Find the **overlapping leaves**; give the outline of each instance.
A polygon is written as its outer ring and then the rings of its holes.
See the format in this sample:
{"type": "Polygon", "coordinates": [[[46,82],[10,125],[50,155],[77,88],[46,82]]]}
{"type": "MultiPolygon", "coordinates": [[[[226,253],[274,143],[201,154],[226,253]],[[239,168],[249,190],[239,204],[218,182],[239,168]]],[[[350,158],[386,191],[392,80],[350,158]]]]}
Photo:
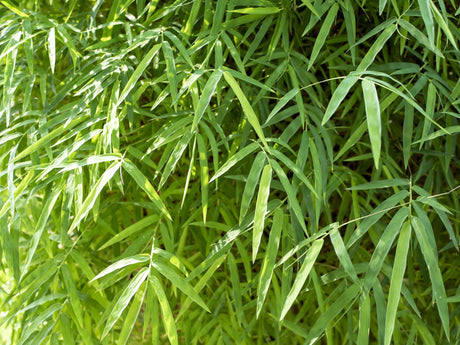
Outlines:
{"type": "Polygon", "coordinates": [[[451,1],[378,2],[332,1],[143,1],[34,1],[19,6],[12,0],[0,1],[0,82],[1,87],[0,130],[0,297],[5,315],[2,326],[12,344],[255,343],[312,344],[316,342],[370,344],[375,338],[381,343],[438,343],[459,341],[457,258],[459,234],[458,161],[457,135],[459,131],[458,5],[451,1]]]}

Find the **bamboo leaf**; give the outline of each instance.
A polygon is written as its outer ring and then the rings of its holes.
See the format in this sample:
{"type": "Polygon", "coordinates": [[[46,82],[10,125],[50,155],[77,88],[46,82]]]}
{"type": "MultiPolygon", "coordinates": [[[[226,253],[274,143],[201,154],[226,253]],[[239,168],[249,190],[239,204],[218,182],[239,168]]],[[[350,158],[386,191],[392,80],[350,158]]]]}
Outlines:
{"type": "Polygon", "coordinates": [[[155,276],[150,276],[149,281],[158,298],[159,303],[162,311],[164,327],[169,340],[172,345],[178,345],[178,339],[177,330],[173,315],[169,304],[168,299],[160,282],[155,276]]]}
{"type": "Polygon", "coordinates": [[[141,288],[141,286],[147,278],[149,274],[148,268],[142,268],[136,275],[125,288],[117,301],[113,307],[111,311],[105,327],[102,333],[101,338],[105,338],[108,333],[112,328],[116,322],[120,317],[122,313],[129,303],[132,298],[141,288]]]}
{"type": "Polygon", "coordinates": [[[152,47],[146,54],[133,73],[129,79],[121,93],[115,106],[116,107],[122,103],[134,87],[137,82],[150,63],[152,59],[156,54],[162,46],[161,44],[157,44],[152,47]]]}
{"type": "Polygon", "coordinates": [[[371,318],[371,311],[370,298],[368,293],[362,295],[361,304],[360,302],[359,324],[358,331],[357,344],[363,345],[367,345],[369,342],[369,337],[371,318]]]}
{"type": "Polygon", "coordinates": [[[402,227],[399,237],[392,273],[385,321],[385,345],[390,345],[392,336],[394,330],[397,310],[398,308],[403,280],[406,267],[408,252],[411,235],[411,226],[409,221],[406,221],[402,227]]]}
{"type": "Polygon", "coordinates": [[[83,327],[83,317],[82,308],[75,283],[69,268],[66,264],[61,266],[61,271],[65,285],[69,295],[71,305],[73,310],[75,314],[80,327],[83,327]]]}
{"type": "Polygon", "coordinates": [[[48,51],[50,63],[51,70],[54,75],[56,59],[56,54],[55,35],[55,29],[54,27],[49,30],[48,39],[48,51]]]}
{"type": "Polygon", "coordinates": [[[137,320],[144,298],[147,284],[144,284],[139,288],[129,309],[125,320],[124,321],[122,329],[118,340],[118,344],[122,345],[126,344],[130,335],[131,334],[137,320]]]}
{"type": "Polygon", "coordinates": [[[338,230],[337,224],[334,225],[329,233],[335,251],[339,259],[345,270],[349,276],[355,283],[360,284],[355,268],[347,251],[341,236],[338,230]]]}
{"type": "Polygon", "coordinates": [[[374,280],[377,276],[380,271],[384,261],[389,252],[396,237],[400,230],[403,223],[409,214],[409,209],[405,207],[402,208],[395,214],[383,233],[377,245],[370,261],[369,265],[364,281],[364,291],[368,292],[374,283],[374,280]]]}
{"type": "Polygon", "coordinates": [[[254,219],[253,241],[252,252],[252,259],[253,263],[255,262],[260,244],[261,239],[264,228],[265,219],[265,215],[267,210],[267,206],[268,198],[270,190],[270,186],[272,177],[272,169],[270,165],[265,165],[263,169],[260,181],[255,210],[254,219]]]}
{"type": "Polygon", "coordinates": [[[214,181],[215,180],[219,177],[226,173],[229,170],[238,162],[256,150],[260,146],[256,143],[252,143],[248,145],[241,149],[226,161],[218,170],[211,179],[210,182],[214,181]]]}
{"type": "Polygon", "coordinates": [[[238,98],[240,102],[244,112],[248,119],[248,121],[254,129],[254,130],[266,148],[268,146],[267,142],[261,127],[257,116],[249,102],[234,77],[228,72],[223,73],[225,79],[232,89],[238,98]]]}
{"type": "Polygon", "coordinates": [[[142,230],[151,225],[159,220],[158,215],[152,215],[147,217],[146,217],[139,221],[133,224],[114,236],[108,241],[103,244],[98,250],[102,250],[129,237],[130,236],[142,230]]]}
{"type": "Polygon", "coordinates": [[[360,287],[354,283],[353,285],[349,287],[341,295],[317,320],[309,332],[308,337],[305,341],[305,344],[311,345],[317,341],[324,331],[343,309],[350,307],[350,303],[354,300],[360,291],[360,287]]]}
{"type": "Polygon", "coordinates": [[[254,160],[253,165],[252,163],[251,169],[247,177],[247,182],[246,182],[241,201],[239,221],[240,225],[242,221],[248,210],[250,204],[255,192],[256,187],[259,182],[259,180],[262,170],[264,167],[265,160],[265,156],[264,152],[259,152],[254,160]]]}
{"type": "Polygon", "coordinates": [[[122,162],[122,166],[131,176],[135,181],[144,191],[153,203],[157,209],[161,211],[168,219],[172,219],[166,207],[157,193],[154,188],[145,176],[129,159],[125,158],[122,162]]]}
{"type": "Polygon", "coordinates": [[[428,0],[418,0],[421,15],[424,22],[427,33],[431,46],[435,47],[435,40],[434,23],[432,13],[429,5],[430,1],[428,0]]]}
{"type": "Polygon", "coordinates": [[[358,77],[351,75],[349,75],[343,79],[337,88],[334,92],[329,102],[326,110],[322,120],[322,125],[324,125],[332,116],[336,111],[354,84],[358,81],[358,77]]]}
{"type": "Polygon", "coordinates": [[[106,184],[110,181],[116,172],[121,166],[121,162],[113,162],[110,166],[103,174],[98,180],[92,190],[88,195],[82,205],[74,219],[67,233],[70,234],[75,229],[91,210],[95,203],[97,198],[106,184]]]}
{"type": "Polygon", "coordinates": [[[410,182],[408,179],[396,178],[398,179],[389,179],[385,180],[373,181],[366,183],[347,188],[347,190],[372,190],[381,188],[385,188],[403,186],[409,186],[410,182]]]}
{"type": "Polygon", "coordinates": [[[308,68],[309,69],[312,67],[317,58],[320,51],[324,45],[326,39],[335,20],[339,7],[338,3],[334,3],[330,8],[326,17],[316,38],[315,43],[313,47],[312,53],[309,61],[308,68]]]}
{"type": "Polygon", "coordinates": [[[354,233],[350,237],[346,245],[347,248],[349,248],[360,238],[368,231],[370,227],[376,223],[385,213],[395,206],[395,205],[409,196],[409,191],[403,190],[393,195],[381,203],[373,210],[369,216],[365,218],[363,222],[359,225],[354,233]]]}
{"type": "Polygon", "coordinates": [[[192,126],[191,131],[195,130],[209,104],[211,99],[222,76],[222,71],[216,69],[211,75],[208,80],[203,90],[202,94],[198,103],[195,110],[195,115],[192,126]]]}
{"type": "Polygon", "coordinates": [[[140,263],[149,261],[149,256],[144,254],[139,254],[141,255],[137,255],[125,258],[117,261],[102,271],[91,280],[90,283],[107,275],[111,273],[126,267],[130,265],[138,264],[140,263]]]}
{"type": "Polygon", "coordinates": [[[439,267],[436,252],[436,248],[431,247],[429,236],[427,233],[428,229],[423,224],[418,217],[413,216],[411,219],[411,223],[422,251],[423,256],[427,265],[432,285],[432,289],[433,299],[437,305],[438,311],[446,337],[450,339],[449,322],[449,315],[447,303],[447,298],[441,272],[439,267]]]}
{"type": "Polygon", "coordinates": [[[179,276],[176,272],[166,265],[158,261],[156,262],[151,262],[151,266],[173,283],[177,287],[193,301],[205,310],[209,312],[210,311],[206,304],[193,288],[193,287],[189,285],[185,279],[179,276]]]}
{"type": "Polygon", "coordinates": [[[289,310],[295,301],[299,294],[319,254],[324,243],[324,240],[320,239],[314,241],[312,245],[308,250],[306,254],[305,258],[299,271],[292,287],[283,305],[282,312],[281,310],[280,320],[283,320],[286,314],[289,310]]]}
{"type": "Polygon", "coordinates": [[[283,221],[284,215],[282,210],[278,209],[275,213],[270,233],[267,247],[259,278],[257,293],[257,313],[256,317],[259,318],[263,305],[267,295],[268,290],[275,266],[278,249],[280,241],[281,233],[283,225],[283,221]]]}
{"type": "Polygon", "coordinates": [[[375,165],[377,170],[379,168],[379,164],[381,147],[381,122],[379,101],[375,85],[373,82],[366,79],[362,80],[362,88],[364,96],[366,113],[368,128],[374,160],[375,165]]]}

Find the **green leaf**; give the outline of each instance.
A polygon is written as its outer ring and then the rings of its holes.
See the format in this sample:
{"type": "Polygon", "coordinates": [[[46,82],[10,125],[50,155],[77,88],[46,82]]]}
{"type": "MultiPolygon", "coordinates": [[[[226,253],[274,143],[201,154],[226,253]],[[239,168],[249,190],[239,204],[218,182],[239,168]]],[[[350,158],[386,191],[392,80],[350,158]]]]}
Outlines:
{"type": "Polygon", "coordinates": [[[435,19],[439,26],[444,32],[447,37],[455,49],[458,50],[458,47],[456,43],[456,39],[454,38],[453,34],[449,28],[448,24],[445,19],[441,14],[438,9],[433,2],[434,1],[429,1],[430,10],[431,9],[435,19]]]}
{"type": "Polygon", "coordinates": [[[406,221],[402,227],[400,233],[395,256],[391,278],[385,322],[385,345],[389,345],[390,344],[395,325],[396,315],[398,308],[403,280],[407,262],[408,252],[411,236],[411,228],[410,221],[406,221]]]}
{"type": "Polygon", "coordinates": [[[49,306],[43,311],[39,314],[35,316],[32,322],[28,324],[21,336],[21,337],[17,342],[18,345],[22,345],[26,343],[38,328],[38,327],[48,319],[56,312],[62,308],[62,304],[56,303],[49,306]]]}
{"type": "Polygon", "coordinates": [[[439,267],[436,247],[432,248],[431,242],[427,233],[428,229],[423,224],[418,217],[413,216],[410,220],[418,241],[425,261],[427,265],[432,287],[433,300],[435,301],[445,334],[446,334],[447,339],[450,339],[449,322],[449,313],[447,303],[447,298],[442,275],[439,267]]]}
{"type": "Polygon", "coordinates": [[[71,128],[79,124],[87,118],[86,116],[82,116],[72,120],[68,125],[62,125],[45,135],[22,151],[15,157],[14,161],[18,161],[30,154],[36,151],[47,144],[52,140],[58,136],[61,135],[71,128]]]}
{"type": "Polygon", "coordinates": [[[353,75],[349,75],[343,79],[332,95],[325,112],[322,121],[323,127],[326,123],[332,116],[336,111],[354,84],[358,81],[358,77],[353,75]]]}
{"type": "Polygon", "coordinates": [[[314,241],[312,245],[308,250],[305,257],[301,267],[297,274],[293,285],[287,296],[282,309],[281,314],[279,319],[283,320],[285,316],[297,298],[312,268],[315,263],[318,256],[324,243],[324,239],[319,239],[314,241]]]}
{"type": "Polygon", "coordinates": [[[281,109],[293,98],[301,91],[297,88],[293,88],[293,89],[286,93],[279,101],[269,114],[265,123],[269,123],[270,120],[277,114],[278,114],[281,109]]]}
{"type": "Polygon", "coordinates": [[[228,71],[223,73],[225,79],[232,89],[239,100],[241,104],[243,111],[247,117],[248,121],[251,125],[258,136],[266,148],[268,145],[262,129],[259,122],[258,118],[252,107],[235,79],[228,71]]]}
{"type": "Polygon", "coordinates": [[[409,209],[406,207],[399,209],[397,213],[393,216],[390,222],[381,236],[379,241],[375,249],[369,264],[364,281],[364,292],[367,293],[373,285],[376,278],[381,269],[383,264],[402,225],[409,214],[409,209]]]}
{"type": "Polygon", "coordinates": [[[271,92],[275,92],[274,90],[265,84],[253,78],[242,73],[224,66],[221,69],[222,71],[230,73],[233,77],[262,89],[271,92]]]}
{"type": "Polygon", "coordinates": [[[290,208],[291,208],[304,232],[307,233],[307,229],[305,223],[304,216],[296,196],[296,192],[293,186],[292,186],[283,170],[277,161],[270,159],[270,163],[273,169],[277,175],[288,197],[288,203],[290,208]]]}
{"type": "Polygon", "coordinates": [[[308,337],[303,344],[307,345],[311,345],[315,343],[321,336],[324,331],[332,322],[337,316],[341,312],[346,308],[351,306],[352,302],[360,292],[360,286],[355,284],[351,285],[353,286],[348,287],[332,305],[318,318],[313,326],[309,330],[308,337]]]}
{"type": "Polygon", "coordinates": [[[243,14],[247,14],[266,15],[275,14],[281,11],[282,10],[276,7],[248,7],[246,8],[245,8],[227,11],[230,12],[243,14]]]}
{"type": "Polygon", "coordinates": [[[211,179],[210,182],[214,181],[215,180],[224,174],[230,169],[237,163],[260,147],[257,143],[252,143],[240,149],[236,154],[235,154],[226,161],[218,170],[211,179]]]}
{"type": "Polygon", "coordinates": [[[435,38],[434,23],[432,15],[430,8],[430,0],[418,0],[421,15],[424,22],[427,33],[431,46],[435,47],[435,38]]]}
{"type": "Polygon", "coordinates": [[[385,29],[378,37],[372,46],[368,50],[366,54],[361,61],[356,70],[356,72],[363,72],[374,62],[377,55],[385,45],[388,40],[393,34],[397,28],[395,24],[389,24],[385,29]]]}
{"type": "Polygon", "coordinates": [[[369,294],[365,292],[362,296],[360,305],[359,320],[357,344],[362,345],[367,345],[369,342],[369,338],[371,318],[371,307],[369,294]]]}
{"type": "Polygon", "coordinates": [[[346,245],[347,248],[349,248],[360,238],[367,232],[372,225],[373,225],[398,203],[409,196],[409,191],[403,190],[398,192],[379,204],[364,220],[357,228],[350,237],[346,245]]]}
{"type": "Polygon", "coordinates": [[[255,192],[256,186],[258,185],[260,176],[264,165],[266,156],[264,152],[259,152],[254,160],[248,175],[247,174],[247,179],[242,196],[240,210],[239,221],[240,225],[242,221],[247,212],[255,192]]]}
{"type": "Polygon", "coordinates": [[[144,298],[147,284],[143,284],[137,292],[125,318],[121,332],[118,339],[118,345],[125,345],[127,342],[130,335],[131,334],[137,320],[144,298]]]}
{"type": "Polygon", "coordinates": [[[50,63],[51,71],[54,74],[56,59],[56,54],[55,35],[55,28],[53,27],[49,29],[48,38],[48,51],[50,63]]]}
{"type": "MultiPolygon", "coordinates": [[[[150,276],[149,281],[158,298],[159,303],[162,311],[162,318],[166,333],[171,344],[172,345],[178,345],[178,339],[177,330],[173,315],[167,297],[159,279],[154,276],[150,276]]],[[[157,322],[157,320],[153,320],[153,322],[157,322]]]]}
{"type": "Polygon", "coordinates": [[[131,91],[134,87],[139,79],[150,63],[152,59],[156,54],[162,46],[162,44],[156,44],[146,53],[144,57],[135,70],[129,79],[121,93],[115,106],[116,107],[121,104],[131,91]]]}
{"type": "Polygon", "coordinates": [[[73,278],[69,268],[65,263],[61,267],[61,271],[66,288],[69,295],[71,305],[73,310],[75,314],[80,327],[83,327],[83,311],[77,289],[73,278]]]}
{"type": "Polygon", "coordinates": [[[164,276],[169,280],[186,295],[193,301],[205,310],[209,312],[210,311],[206,304],[193,288],[187,281],[178,274],[172,269],[159,261],[154,261],[156,262],[151,262],[151,266],[164,276]]]}
{"type": "Polygon", "coordinates": [[[80,223],[86,216],[95,204],[97,198],[106,184],[110,181],[121,165],[121,162],[113,162],[110,166],[97,181],[92,190],[88,195],[82,205],[74,219],[67,233],[71,234],[72,232],[80,223]]]}
{"type": "Polygon", "coordinates": [[[197,136],[197,141],[199,154],[200,168],[201,172],[200,176],[201,182],[201,194],[202,200],[203,218],[203,222],[206,222],[208,205],[208,193],[209,179],[207,153],[206,147],[202,137],[199,133],[197,136]]]}
{"type": "Polygon", "coordinates": [[[122,313],[129,303],[132,298],[139,290],[144,281],[146,280],[149,274],[148,268],[142,268],[136,275],[127,285],[124,289],[121,295],[113,307],[110,313],[104,329],[101,336],[102,339],[105,338],[108,333],[112,328],[116,322],[120,317],[122,313]]]}
{"type": "Polygon", "coordinates": [[[40,216],[36,224],[35,231],[32,236],[24,266],[22,267],[23,271],[23,276],[20,278],[22,279],[30,264],[31,264],[39,243],[47,224],[49,218],[61,192],[62,186],[58,185],[56,189],[49,194],[46,195],[47,197],[41,211],[40,216]]]}
{"type": "Polygon", "coordinates": [[[71,329],[70,322],[68,317],[65,313],[61,313],[59,319],[60,329],[62,333],[65,344],[73,345],[75,344],[74,340],[74,336],[71,329]]]}
{"type": "Polygon", "coordinates": [[[373,181],[366,183],[347,188],[347,190],[372,190],[381,188],[385,188],[401,186],[409,186],[410,182],[408,179],[398,178],[394,179],[389,179],[385,180],[373,181]]]}
{"type": "Polygon", "coordinates": [[[379,165],[381,146],[381,128],[382,124],[381,122],[379,101],[376,88],[374,83],[366,79],[362,79],[362,88],[364,97],[368,130],[370,138],[373,156],[376,169],[378,169],[379,165]]]}
{"type": "Polygon", "coordinates": [[[172,219],[166,207],[157,193],[154,188],[142,172],[128,159],[124,158],[121,164],[124,169],[128,172],[138,185],[140,187],[141,187],[153,203],[156,208],[169,219],[172,220],[172,219]]]}
{"type": "Polygon", "coordinates": [[[313,194],[315,197],[319,198],[319,197],[311,183],[299,167],[292,162],[287,156],[275,149],[269,148],[268,152],[283,163],[286,167],[290,169],[300,181],[304,183],[313,194]]]}
{"type": "Polygon", "coordinates": [[[13,12],[20,16],[25,18],[28,17],[29,17],[29,15],[22,11],[13,3],[9,0],[2,0],[0,3],[13,12]]]}
{"type": "Polygon", "coordinates": [[[173,152],[168,156],[168,160],[164,169],[162,175],[159,185],[159,189],[161,189],[167,180],[177,164],[185,150],[189,144],[194,134],[191,129],[187,129],[185,133],[182,136],[179,142],[175,146],[173,152]]]}
{"type": "Polygon", "coordinates": [[[178,85],[177,78],[176,65],[173,52],[169,42],[165,40],[162,43],[162,48],[163,52],[166,62],[167,75],[169,83],[169,88],[172,100],[176,99],[177,93],[177,83],[178,85]]]}
{"type": "Polygon", "coordinates": [[[195,109],[195,115],[192,126],[191,131],[195,130],[211,100],[212,97],[222,76],[222,70],[215,70],[211,75],[208,80],[203,90],[199,101],[195,109]]]}
{"type": "Polygon", "coordinates": [[[335,20],[339,7],[338,3],[334,3],[330,8],[326,17],[324,20],[320,30],[316,38],[310,58],[308,66],[308,70],[312,67],[315,61],[327,38],[331,28],[335,20]]]}
{"type": "Polygon", "coordinates": [[[145,254],[139,254],[141,255],[136,255],[119,260],[112,264],[102,271],[90,281],[90,283],[107,275],[111,273],[131,265],[140,264],[138,263],[146,262],[150,260],[149,256],[145,254]]]}
{"type": "Polygon", "coordinates": [[[267,210],[267,204],[270,191],[270,187],[272,176],[272,169],[270,165],[265,165],[263,169],[262,174],[260,181],[255,210],[254,219],[253,239],[252,252],[252,260],[254,264],[260,244],[261,239],[264,228],[265,219],[265,215],[267,210]]]}
{"type": "Polygon", "coordinates": [[[330,231],[329,235],[335,251],[345,271],[349,276],[354,283],[360,284],[355,268],[346,249],[343,241],[338,229],[338,225],[336,222],[330,231]]]}
{"type": "Polygon", "coordinates": [[[258,286],[257,291],[257,309],[256,318],[259,318],[263,305],[267,295],[268,290],[275,266],[278,249],[280,241],[284,215],[282,210],[278,209],[275,213],[273,218],[273,222],[270,233],[266,251],[263,262],[259,278],[258,286]]]}
{"type": "Polygon", "coordinates": [[[135,223],[131,225],[119,233],[114,236],[108,241],[103,244],[99,249],[100,250],[104,249],[127,238],[128,237],[140,231],[153,224],[159,220],[159,215],[152,215],[147,217],[146,217],[135,223]]]}

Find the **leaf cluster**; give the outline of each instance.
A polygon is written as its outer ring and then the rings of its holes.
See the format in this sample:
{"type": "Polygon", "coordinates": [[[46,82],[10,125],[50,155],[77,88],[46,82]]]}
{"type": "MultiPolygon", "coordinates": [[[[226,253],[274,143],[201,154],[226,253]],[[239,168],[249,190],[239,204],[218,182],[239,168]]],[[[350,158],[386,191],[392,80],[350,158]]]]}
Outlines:
{"type": "Polygon", "coordinates": [[[379,1],[337,0],[118,0],[110,1],[42,0],[28,1],[0,0],[0,291],[2,344],[314,344],[452,344],[460,342],[460,290],[458,244],[460,237],[459,169],[460,95],[459,7],[455,0],[379,1]]]}

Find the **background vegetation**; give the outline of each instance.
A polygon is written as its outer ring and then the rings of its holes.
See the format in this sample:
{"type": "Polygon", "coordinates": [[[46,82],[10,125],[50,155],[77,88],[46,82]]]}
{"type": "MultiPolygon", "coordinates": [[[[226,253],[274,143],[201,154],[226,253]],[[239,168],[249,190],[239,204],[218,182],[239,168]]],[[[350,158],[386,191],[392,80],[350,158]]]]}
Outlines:
{"type": "Polygon", "coordinates": [[[459,3],[453,0],[360,0],[202,0],[152,1],[0,0],[0,259],[2,343],[16,344],[331,344],[458,344],[460,340],[460,263],[458,248],[460,226],[458,134],[460,130],[459,3]]]}

